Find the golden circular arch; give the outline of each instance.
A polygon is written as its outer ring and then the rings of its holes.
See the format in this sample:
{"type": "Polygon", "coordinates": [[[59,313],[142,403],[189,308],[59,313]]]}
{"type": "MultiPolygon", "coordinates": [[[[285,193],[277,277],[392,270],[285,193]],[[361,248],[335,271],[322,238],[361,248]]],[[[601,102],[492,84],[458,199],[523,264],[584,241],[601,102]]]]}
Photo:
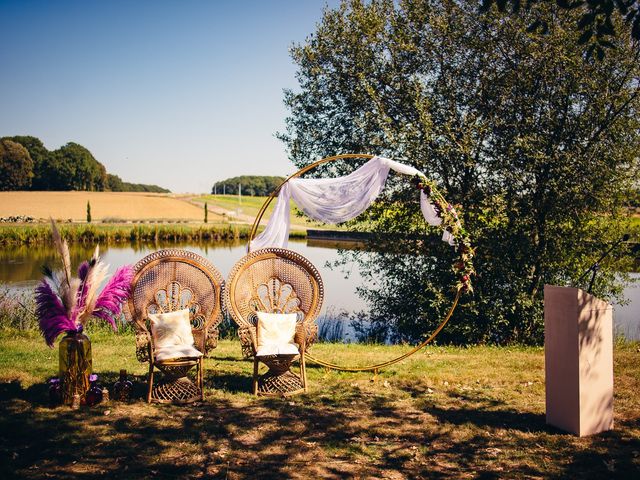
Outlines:
{"type": "MultiPolygon", "coordinates": [[[[343,366],[331,363],[315,357],[307,353],[306,358],[311,361],[316,363],[329,369],[352,372],[373,371],[376,373],[381,369],[390,366],[407,358],[423,348],[432,341],[441,331],[450,319],[461,297],[462,289],[458,287],[453,302],[446,315],[436,329],[423,341],[404,354],[388,361],[376,364],[359,367],[355,366],[343,366]]],[[[283,185],[293,178],[297,178],[323,164],[338,160],[351,159],[370,159],[376,156],[369,154],[342,154],[323,158],[304,167],[288,177],[276,188],[271,193],[265,201],[260,209],[252,226],[248,241],[247,252],[250,252],[252,242],[256,234],[261,221],[267,209],[273,200],[277,196],[283,185]]]]}

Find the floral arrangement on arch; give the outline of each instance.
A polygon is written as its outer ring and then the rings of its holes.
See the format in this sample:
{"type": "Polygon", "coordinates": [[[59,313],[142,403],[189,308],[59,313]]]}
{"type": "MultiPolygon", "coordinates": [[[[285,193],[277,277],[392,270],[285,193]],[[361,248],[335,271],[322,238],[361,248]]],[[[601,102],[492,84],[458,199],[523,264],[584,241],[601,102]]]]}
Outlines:
{"type": "Polygon", "coordinates": [[[73,278],[68,244],[61,236],[53,220],[51,220],[54,245],[62,261],[62,272],[56,272],[47,266],[43,266],[43,272],[45,276],[36,288],[35,296],[36,310],[40,329],[48,346],[52,347],[57,337],[64,332],[72,333],[81,332],[89,319],[93,317],[103,320],[110,324],[117,331],[116,317],[120,315],[123,302],[128,298],[133,272],[132,266],[126,265],[118,268],[103,289],[99,292],[100,285],[107,277],[108,266],[101,260],[98,245],[91,259],[80,264],[77,271],[77,276],[73,278]]]}
{"type": "Polygon", "coordinates": [[[475,275],[475,269],[473,263],[473,258],[475,254],[475,250],[471,244],[470,235],[464,227],[454,206],[446,201],[444,197],[437,188],[435,183],[425,177],[417,177],[417,188],[427,195],[432,203],[439,217],[442,218],[442,228],[451,234],[454,238],[458,256],[452,267],[457,276],[456,288],[465,292],[473,293],[473,288],[471,282],[471,276],[475,275]]]}

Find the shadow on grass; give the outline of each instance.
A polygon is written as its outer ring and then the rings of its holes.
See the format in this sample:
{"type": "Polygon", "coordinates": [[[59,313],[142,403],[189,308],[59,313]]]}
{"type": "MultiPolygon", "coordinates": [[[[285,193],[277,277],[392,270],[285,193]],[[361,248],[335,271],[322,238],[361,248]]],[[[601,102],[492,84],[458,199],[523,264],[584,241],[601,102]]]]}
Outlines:
{"type": "Polygon", "coordinates": [[[246,375],[240,374],[227,373],[211,372],[205,371],[204,383],[205,389],[209,388],[217,390],[223,390],[234,394],[252,392],[252,378],[246,375]]]}
{"type": "Polygon", "coordinates": [[[496,400],[476,395],[463,394],[458,392],[448,392],[448,396],[459,405],[474,405],[468,407],[448,408],[439,406],[431,402],[429,406],[425,406],[425,410],[439,421],[459,426],[471,424],[482,429],[504,429],[515,430],[525,433],[562,433],[561,431],[546,424],[546,415],[513,410],[496,400]]]}
{"type": "MultiPolygon", "coordinates": [[[[16,382],[0,384],[0,478],[60,478],[95,479],[110,475],[125,478],[342,478],[355,476],[377,478],[459,478],[463,472],[475,478],[562,478],[628,478],[638,470],[633,451],[640,449],[640,439],[627,433],[638,426],[636,418],[603,435],[581,439],[562,434],[546,426],[542,414],[519,412],[490,397],[445,392],[435,398],[425,396],[421,385],[404,385],[397,393],[358,388],[346,382],[330,386],[307,395],[290,398],[235,399],[219,398],[216,391],[208,390],[208,401],[187,406],[149,405],[141,401],[125,404],[114,403],[73,411],[63,407],[52,409],[44,407],[47,392],[43,384],[24,389],[16,382]],[[403,391],[412,394],[411,401],[396,394],[403,391]]],[[[224,387],[226,394],[249,391],[251,380],[247,375],[207,374],[207,388],[224,387]]],[[[115,371],[102,376],[115,381],[115,371]]],[[[138,376],[140,390],[144,392],[143,378],[138,376]]]]}

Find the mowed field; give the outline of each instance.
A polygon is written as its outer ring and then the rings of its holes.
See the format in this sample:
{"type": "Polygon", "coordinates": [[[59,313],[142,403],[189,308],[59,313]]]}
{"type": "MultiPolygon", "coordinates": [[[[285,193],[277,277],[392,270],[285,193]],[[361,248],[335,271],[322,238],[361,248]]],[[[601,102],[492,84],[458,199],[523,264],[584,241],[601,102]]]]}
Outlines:
{"type": "MultiPolygon", "coordinates": [[[[164,194],[129,192],[0,192],[0,217],[5,217],[22,215],[34,217],[36,219],[46,219],[50,217],[61,220],[85,221],[87,214],[87,202],[90,202],[92,221],[119,221],[165,219],[195,221],[202,221],[204,216],[203,208],[191,204],[187,200],[164,194]]],[[[218,216],[210,212],[209,221],[214,222],[219,220],[218,216]]]]}
{"type": "MultiPolygon", "coordinates": [[[[243,196],[240,200],[237,195],[203,195],[198,197],[193,197],[192,200],[203,206],[206,201],[211,215],[212,211],[218,214],[225,213],[240,221],[252,224],[264,203],[268,197],[264,196],[243,196]]],[[[295,203],[291,199],[290,204],[290,222],[291,230],[305,230],[308,228],[322,228],[321,224],[312,220],[300,212],[296,207],[295,203]]],[[[261,225],[266,225],[277,203],[277,199],[274,199],[267,208],[265,213],[262,218],[261,225]]]]}

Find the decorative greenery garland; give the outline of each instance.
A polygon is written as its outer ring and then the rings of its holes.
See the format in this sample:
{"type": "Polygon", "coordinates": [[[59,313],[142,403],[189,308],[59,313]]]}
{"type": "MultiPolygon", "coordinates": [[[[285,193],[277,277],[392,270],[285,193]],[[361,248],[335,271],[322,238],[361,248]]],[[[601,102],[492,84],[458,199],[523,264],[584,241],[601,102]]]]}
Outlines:
{"type": "Polygon", "coordinates": [[[473,288],[471,282],[471,276],[476,274],[473,264],[473,258],[476,250],[472,247],[469,233],[463,226],[462,222],[456,210],[452,204],[448,203],[438,189],[434,181],[430,180],[423,176],[416,176],[416,188],[420,190],[429,197],[437,213],[443,221],[441,227],[452,235],[455,240],[458,257],[453,263],[452,268],[456,275],[457,280],[456,289],[469,293],[473,293],[473,288]]]}

